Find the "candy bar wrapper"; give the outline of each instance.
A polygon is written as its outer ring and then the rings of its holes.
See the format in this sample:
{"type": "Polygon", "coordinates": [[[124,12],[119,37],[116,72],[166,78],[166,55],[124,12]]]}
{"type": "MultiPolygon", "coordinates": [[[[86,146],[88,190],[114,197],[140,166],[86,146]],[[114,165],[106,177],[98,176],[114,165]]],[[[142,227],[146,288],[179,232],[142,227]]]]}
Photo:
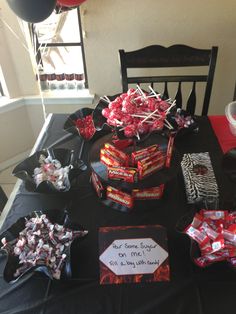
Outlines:
{"type": "Polygon", "coordinates": [[[139,179],[141,180],[145,177],[152,174],[158,170],[162,169],[164,167],[165,163],[165,159],[162,155],[161,157],[159,157],[150,161],[150,162],[143,164],[139,161],[138,163],[139,179]]]}
{"type": "Polygon", "coordinates": [[[164,184],[161,185],[156,187],[155,187],[144,189],[133,189],[132,194],[134,200],[148,200],[159,199],[162,197],[164,189],[164,184]]]}
{"type": "Polygon", "coordinates": [[[162,151],[157,151],[153,153],[148,154],[150,155],[149,156],[142,159],[138,161],[138,164],[140,164],[144,165],[154,160],[159,158],[164,157],[164,155],[162,151]]]}
{"type": "Polygon", "coordinates": [[[97,194],[100,199],[104,199],[105,197],[106,192],[103,186],[102,185],[102,184],[97,175],[95,172],[92,172],[91,176],[91,180],[94,188],[97,194]]]}
{"type": "Polygon", "coordinates": [[[166,159],[166,165],[165,163],[166,168],[169,168],[170,166],[172,156],[173,150],[174,138],[175,137],[171,136],[170,135],[167,148],[166,159]]]}
{"type": "Polygon", "coordinates": [[[185,154],[182,159],[181,164],[185,185],[187,199],[188,203],[194,203],[200,201],[205,201],[209,198],[218,201],[219,195],[218,188],[215,176],[210,157],[208,151],[203,153],[199,153],[185,154]]]}
{"type": "Polygon", "coordinates": [[[138,161],[147,157],[152,153],[156,152],[158,148],[158,146],[159,145],[156,144],[152,145],[148,147],[137,151],[132,153],[131,156],[131,161],[133,165],[136,165],[138,161]]]}
{"type": "Polygon", "coordinates": [[[109,167],[110,166],[123,166],[123,162],[122,164],[119,159],[116,158],[107,151],[103,149],[101,149],[100,152],[100,161],[105,164],[105,165],[109,167]]]}
{"type": "Polygon", "coordinates": [[[109,152],[113,157],[120,161],[120,165],[121,164],[125,166],[128,166],[129,162],[129,156],[127,155],[123,152],[115,147],[111,144],[109,143],[105,143],[104,147],[105,151],[109,152]]]}
{"type": "Polygon", "coordinates": [[[129,208],[133,208],[133,197],[129,194],[121,191],[110,186],[107,186],[107,199],[109,199],[113,201],[114,202],[121,204],[121,205],[129,208]]]}
{"type": "Polygon", "coordinates": [[[115,166],[117,167],[108,167],[107,171],[108,173],[108,178],[112,180],[121,180],[126,182],[131,183],[137,182],[138,178],[138,173],[137,169],[133,168],[125,167],[119,167],[115,166]]]}

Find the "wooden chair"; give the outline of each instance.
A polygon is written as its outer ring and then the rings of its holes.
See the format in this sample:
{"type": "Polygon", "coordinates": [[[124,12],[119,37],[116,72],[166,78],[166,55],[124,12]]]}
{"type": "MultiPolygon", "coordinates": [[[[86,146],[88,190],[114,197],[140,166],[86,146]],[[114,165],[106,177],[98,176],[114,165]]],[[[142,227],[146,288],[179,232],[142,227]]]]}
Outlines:
{"type": "Polygon", "coordinates": [[[6,204],[8,199],[5,193],[1,187],[0,185],[0,214],[4,208],[6,204]]]}
{"type": "MultiPolygon", "coordinates": [[[[218,47],[213,47],[210,49],[198,49],[183,45],[174,45],[167,48],[159,45],[152,45],[139,50],[127,52],[123,50],[119,50],[122,84],[123,92],[127,92],[129,84],[135,84],[148,83],[153,87],[155,83],[164,83],[164,89],[163,96],[169,99],[168,82],[177,82],[178,84],[177,90],[175,98],[178,107],[182,108],[182,95],[181,86],[183,82],[192,82],[192,87],[186,105],[186,109],[190,114],[194,114],[196,106],[196,82],[205,82],[206,84],[202,110],[201,114],[207,116],[210,99],[217,57],[218,47]],[[139,76],[141,77],[128,76],[127,70],[131,68],[166,68],[189,67],[198,67],[201,66],[208,66],[208,75],[179,75],[157,76],[139,76]]],[[[153,88],[158,91],[158,88],[153,88]]]]}
{"type": "Polygon", "coordinates": [[[236,83],[235,85],[234,93],[233,100],[234,101],[236,101],[236,83]]]}

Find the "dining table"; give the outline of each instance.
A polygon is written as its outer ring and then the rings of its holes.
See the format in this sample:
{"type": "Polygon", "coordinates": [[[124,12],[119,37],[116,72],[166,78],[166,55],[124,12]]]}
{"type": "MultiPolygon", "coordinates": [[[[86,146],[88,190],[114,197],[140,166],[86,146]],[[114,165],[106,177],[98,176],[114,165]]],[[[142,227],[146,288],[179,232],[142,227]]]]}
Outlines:
{"type": "MultiPolygon", "coordinates": [[[[13,283],[9,283],[4,280],[4,271],[7,258],[6,254],[0,254],[0,314],[38,314],[54,313],[59,314],[133,314],[208,314],[235,313],[236,270],[226,262],[218,262],[203,268],[199,267],[193,262],[190,252],[191,241],[188,236],[178,230],[177,225],[181,218],[193,209],[194,205],[187,202],[184,180],[180,164],[175,175],[166,184],[162,200],[150,208],[147,201],[141,210],[133,210],[129,212],[121,212],[103,204],[98,198],[92,187],[90,180],[91,171],[89,162],[90,158],[90,151],[94,141],[85,141],[79,136],[71,136],[66,140],[58,143],[57,148],[63,148],[74,150],[81,158],[87,166],[87,170],[78,176],[75,187],[68,192],[51,194],[31,192],[26,189],[24,182],[20,183],[0,231],[0,235],[20,218],[29,214],[33,211],[55,209],[59,211],[67,210],[71,220],[82,225],[89,233],[73,249],[71,253],[72,276],[70,279],[52,280],[44,274],[39,272],[29,272],[13,283]],[[155,225],[160,225],[166,228],[167,232],[170,273],[170,280],[161,282],[148,282],[112,284],[100,284],[99,249],[99,228],[104,227],[155,225]]],[[[181,159],[185,153],[194,153],[209,152],[219,191],[218,209],[227,210],[232,210],[234,186],[223,170],[222,161],[225,152],[236,145],[236,137],[229,136],[230,132],[225,116],[197,116],[198,131],[187,133],[175,138],[175,148],[181,159]],[[228,144],[224,146],[224,137],[228,144]]],[[[34,152],[48,147],[68,134],[63,127],[68,117],[68,114],[50,114],[34,147],[34,152]]]]}

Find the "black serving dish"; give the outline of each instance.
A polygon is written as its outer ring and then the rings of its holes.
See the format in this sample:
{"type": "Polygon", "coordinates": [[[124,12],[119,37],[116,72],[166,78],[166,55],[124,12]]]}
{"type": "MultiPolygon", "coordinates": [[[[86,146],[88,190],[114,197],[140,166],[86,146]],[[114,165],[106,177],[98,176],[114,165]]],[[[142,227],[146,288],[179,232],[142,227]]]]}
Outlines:
{"type": "Polygon", "coordinates": [[[39,160],[41,154],[47,157],[50,155],[54,159],[58,159],[63,167],[71,165],[74,167],[69,170],[68,176],[70,184],[70,189],[74,187],[76,183],[76,179],[80,173],[87,169],[87,167],[82,160],[78,159],[75,155],[73,150],[58,148],[59,149],[54,149],[38,151],[23,161],[14,168],[12,174],[18,178],[24,181],[26,189],[31,192],[46,193],[55,193],[68,192],[63,190],[57,190],[50,181],[42,181],[37,187],[33,177],[34,169],[40,165],[39,160]]]}
{"type": "MultiPolygon", "coordinates": [[[[64,130],[74,135],[78,135],[79,136],[85,141],[95,140],[101,136],[102,134],[99,134],[96,127],[95,126],[95,131],[92,137],[88,138],[83,137],[80,132],[79,128],[76,127],[76,122],[78,119],[82,119],[86,117],[87,116],[92,115],[93,118],[93,111],[95,111],[91,108],[83,108],[78,110],[77,111],[69,116],[66,121],[64,125],[64,130]]],[[[106,131],[111,130],[107,128],[106,131]]],[[[103,136],[105,134],[103,131],[103,136]]]]}
{"type": "Polygon", "coordinates": [[[190,257],[193,263],[197,266],[204,269],[210,267],[214,266],[215,268],[218,264],[222,265],[226,265],[227,269],[228,268],[236,269],[229,262],[225,260],[212,262],[205,266],[200,267],[196,261],[197,258],[201,257],[201,252],[198,243],[187,235],[185,232],[186,228],[191,224],[196,213],[200,211],[203,207],[201,201],[200,203],[193,205],[189,205],[189,211],[179,219],[176,225],[176,230],[180,233],[189,238],[190,244],[190,257]]]}
{"type": "MultiPolygon", "coordinates": [[[[1,241],[4,237],[8,242],[18,238],[19,234],[25,227],[25,219],[28,219],[41,216],[44,213],[51,223],[55,224],[56,223],[72,230],[79,231],[85,231],[83,227],[79,224],[75,223],[71,221],[66,210],[50,209],[52,210],[47,210],[35,211],[28,215],[17,220],[10,228],[3,232],[0,236],[0,247],[2,246],[1,241]]],[[[19,265],[19,261],[18,257],[12,254],[7,253],[7,252],[4,248],[0,251],[2,255],[3,254],[7,255],[7,258],[4,270],[3,275],[4,280],[9,283],[14,283],[27,274],[38,272],[42,273],[49,277],[50,279],[54,279],[51,272],[49,267],[45,265],[37,265],[29,268],[23,273],[17,277],[14,276],[14,274],[19,265]]],[[[72,243],[67,248],[64,252],[67,255],[61,270],[61,275],[60,280],[69,280],[73,275],[71,266],[72,246],[75,247],[84,235],[83,234],[74,239],[72,243]]]]}

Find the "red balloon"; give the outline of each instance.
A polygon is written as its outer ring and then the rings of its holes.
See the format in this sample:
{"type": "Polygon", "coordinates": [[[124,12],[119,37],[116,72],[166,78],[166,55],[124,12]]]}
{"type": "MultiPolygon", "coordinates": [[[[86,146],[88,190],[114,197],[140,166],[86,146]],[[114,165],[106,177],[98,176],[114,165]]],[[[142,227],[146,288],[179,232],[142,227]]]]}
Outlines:
{"type": "Polygon", "coordinates": [[[57,4],[62,6],[69,7],[74,7],[78,6],[84,2],[86,0],[57,0],[57,4]]]}

